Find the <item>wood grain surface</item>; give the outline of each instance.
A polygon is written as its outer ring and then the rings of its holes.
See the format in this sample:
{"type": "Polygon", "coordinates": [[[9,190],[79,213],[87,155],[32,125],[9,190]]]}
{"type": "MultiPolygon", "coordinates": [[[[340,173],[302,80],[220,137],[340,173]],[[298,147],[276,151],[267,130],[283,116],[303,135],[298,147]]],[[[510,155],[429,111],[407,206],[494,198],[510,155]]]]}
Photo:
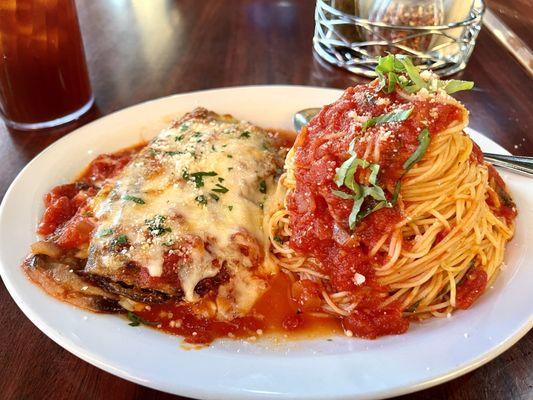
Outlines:
{"type": "MultiPolygon", "coordinates": [[[[20,170],[36,155],[51,143],[75,128],[98,117],[140,102],[172,94],[217,87],[258,84],[292,84],[344,88],[365,80],[320,62],[312,52],[314,2],[310,0],[179,0],[175,1],[155,0],[79,0],[78,7],[96,104],[89,114],[71,125],[42,132],[14,132],[0,126],[0,200],[20,170]]],[[[139,386],[108,374],[73,356],[46,337],[21,313],[1,283],[0,286],[0,399],[14,399],[180,399],[173,396],[139,386]]],[[[488,31],[482,30],[467,69],[455,78],[475,80],[477,88],[459,96],[471,112],[470,126],[482,132],[515,154],[533,155],[533,81],[514,59],[506,52],[488,31]]],[[[508,351],[482,367],[455,380],[402,398],[410,399],[533,399],[533,333],[531,332],[508,351]]],[[[512,2],[490,0],[489,4],[529,44],[533,38],[531,19],[533,4],[526,0],[512,2]]]]}

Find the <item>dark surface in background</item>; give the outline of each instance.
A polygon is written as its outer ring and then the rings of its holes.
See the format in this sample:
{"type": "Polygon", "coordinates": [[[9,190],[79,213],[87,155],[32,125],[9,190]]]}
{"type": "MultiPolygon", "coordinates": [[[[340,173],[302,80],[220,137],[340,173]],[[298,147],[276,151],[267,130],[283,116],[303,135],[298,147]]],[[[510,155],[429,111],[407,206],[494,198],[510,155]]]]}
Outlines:
{"type": "MultiPolygon", "coordinates": [[[[94,0],[77,2],[97,107],[78,123],[53,131],[34,133],[8,132],[4,127],[0,127],[0,199],[16,175],[33,157],[54,141],[79,125],[106,114],[143,101],[172,94],[217,87],[257,84],[296,84],[343,88],[365,80],[317,61],[312,52],[313,14],[314,2],[310,0],[289,1],[259,0],[215,0],[145,1],[94,0]]],[[[174,396],[151,390],[115,377],[82,361],[61,348],[46,337],[21,313],[1,283],[0,286],[0,399],[179,399],[174,396]]],[[[533,154],[533,80],[493,37],[488,31],[482,30],[475,50],[467,69],[456,78],[476,80],[476,89],[459,96],[471,112],[470,126],[482,132],[515,154],[533,154]]],[[[531,399],[533,395],[533,333],[529,333],[517,344],[490,363],[453,381],[403,398],[412,399],[531,399]]],[[[530,46],[533,40],[531,21],[533,6],[529,0],[503,1],[490,0],[496,11],[530,46]]]]}

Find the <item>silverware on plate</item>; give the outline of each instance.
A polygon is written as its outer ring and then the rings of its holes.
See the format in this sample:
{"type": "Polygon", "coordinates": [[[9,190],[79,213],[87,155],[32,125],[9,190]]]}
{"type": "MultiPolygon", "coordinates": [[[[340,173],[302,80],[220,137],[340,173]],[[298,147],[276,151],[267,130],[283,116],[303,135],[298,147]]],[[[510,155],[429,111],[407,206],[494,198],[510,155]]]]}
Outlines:
{"type": "MultiPolygon", "coordinates": [[[[486,160],[497,166],[511,170],[527,176],[533,177],[533,157],[525,156],[504,155],[484,152],[483,154],[485,159],[486,160]]],[[[305,126],[320,110],[320,108],[308,108],[296,112],[293,116],[293,126],[298,133],[304,125],[305,126]]]]}

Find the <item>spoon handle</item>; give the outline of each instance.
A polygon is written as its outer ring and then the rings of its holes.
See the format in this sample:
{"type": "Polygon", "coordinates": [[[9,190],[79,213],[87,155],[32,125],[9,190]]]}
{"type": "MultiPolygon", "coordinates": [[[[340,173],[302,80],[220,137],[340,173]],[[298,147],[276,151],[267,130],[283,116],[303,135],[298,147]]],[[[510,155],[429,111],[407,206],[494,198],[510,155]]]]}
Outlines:
{"type": "Polygon", "coordinates": [[[533,157],[521,156],[503,155],[491,153],[483,153],[485,160],[486,160],[497,166],[509,169],[531,177],[533,177],[533,157]]]}

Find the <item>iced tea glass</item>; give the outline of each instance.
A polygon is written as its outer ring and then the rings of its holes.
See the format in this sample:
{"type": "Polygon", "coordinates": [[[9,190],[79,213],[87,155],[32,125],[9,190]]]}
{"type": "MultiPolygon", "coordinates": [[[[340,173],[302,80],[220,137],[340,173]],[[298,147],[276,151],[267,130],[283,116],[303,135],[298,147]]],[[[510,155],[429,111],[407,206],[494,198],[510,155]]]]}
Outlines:
{"type": "Polygon", "coordinates": [[[79,117],[92,106],[93,101],[77,14],[74,0],[0,0],[0,111],[5,122],[9,127],[26,130],[46,128],[66,123],[79,117]]]}

